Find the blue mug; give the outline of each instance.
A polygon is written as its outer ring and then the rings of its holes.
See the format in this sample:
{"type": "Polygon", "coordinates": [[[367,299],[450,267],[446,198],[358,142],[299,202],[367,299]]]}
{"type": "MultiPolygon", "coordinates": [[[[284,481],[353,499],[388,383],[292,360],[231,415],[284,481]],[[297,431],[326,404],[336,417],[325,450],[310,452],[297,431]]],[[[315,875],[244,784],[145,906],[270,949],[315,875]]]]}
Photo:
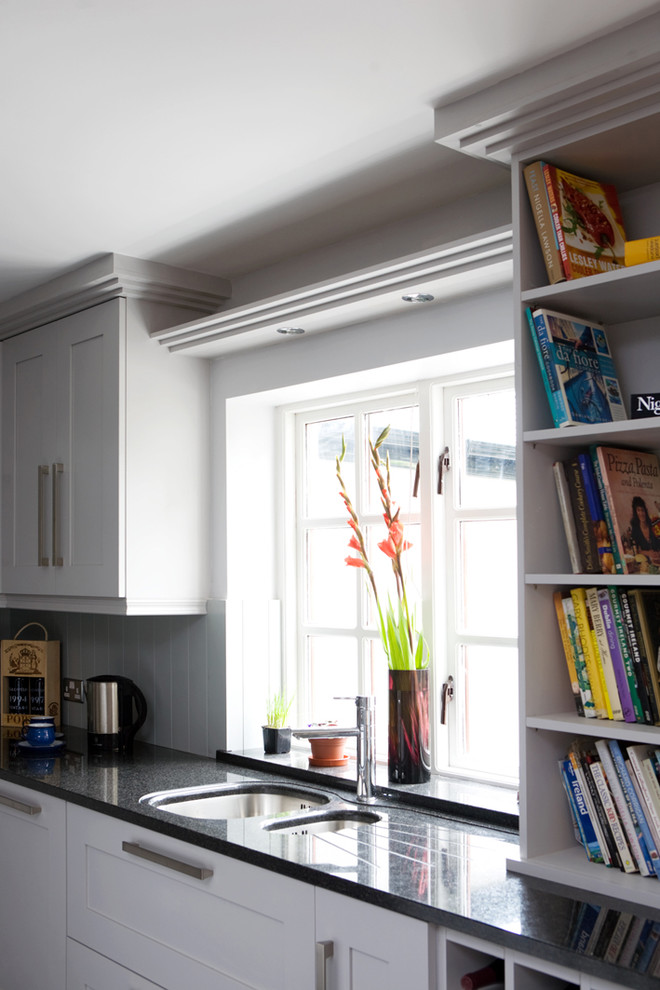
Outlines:
{"type": "Polygon", "coordinates": [[[55,739],[55,728],[53,722],[36,721],[32,721],[24,726],[23,733],[26,742],[30,745],[36,747],[45,747],[51,745],[55,739]]]}

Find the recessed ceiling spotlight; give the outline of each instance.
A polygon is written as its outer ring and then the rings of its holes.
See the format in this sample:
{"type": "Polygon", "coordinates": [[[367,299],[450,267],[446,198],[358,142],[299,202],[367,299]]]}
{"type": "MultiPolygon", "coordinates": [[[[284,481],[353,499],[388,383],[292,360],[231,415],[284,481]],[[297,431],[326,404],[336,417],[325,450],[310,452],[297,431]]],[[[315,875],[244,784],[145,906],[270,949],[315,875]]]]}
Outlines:
{"type": "Polygon", "coordinates": [[[435,298],[432,294],[419,292],[421,293],[416,293],[406,294],[402,296],[402,300],[411,303],[426,303],[431,301],[435,298]]]}
{"type": "Polygon", "coordinates": [[[300,335],[305,333],[305,330],[303,328],[294,326],[285,326],[276,328],[278,333],[284,335],[300,335]]]}

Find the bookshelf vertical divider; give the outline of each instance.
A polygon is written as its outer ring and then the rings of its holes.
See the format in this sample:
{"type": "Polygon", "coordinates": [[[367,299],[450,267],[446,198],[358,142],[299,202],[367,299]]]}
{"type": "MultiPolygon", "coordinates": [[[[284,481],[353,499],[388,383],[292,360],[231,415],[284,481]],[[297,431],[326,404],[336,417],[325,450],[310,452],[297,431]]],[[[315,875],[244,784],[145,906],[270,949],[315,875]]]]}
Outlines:
{"type": "Polygon", "coordinates": [[[579,586],[613,584],[660,587],[660,575],[609,577],[602,575],[572,574],[552,474],[552,462],[595,443],[640,447],[660,453],[660,418],[555,429],[525,315],[526,306],[540,306],[606,325],[628,414],[630,393],[660,392],[660,261],[549,285],[523,177],[524,165],[540,158],[567,170],[614,184],[618,191],[628,240],[660,234],[660,99],[655,107],[646,106],[623,116],[614,113],[585,121],[584,130],[563,141],[548,133],[547,144],[512,154],[513,223],[515,252],[514,281],[518,419],[520,652],[521,748],[521,786],[520,791],[521,859],[508,863],[511,870],[654,907],[660,907],[660,884],[657,879],[630,875],[590,862],[575,838],[557,764],[577,735],[594,740],[605,737],[660,746],[660,727],[582,718],[576,715],[552,602],[553,591],[579,586]]]}

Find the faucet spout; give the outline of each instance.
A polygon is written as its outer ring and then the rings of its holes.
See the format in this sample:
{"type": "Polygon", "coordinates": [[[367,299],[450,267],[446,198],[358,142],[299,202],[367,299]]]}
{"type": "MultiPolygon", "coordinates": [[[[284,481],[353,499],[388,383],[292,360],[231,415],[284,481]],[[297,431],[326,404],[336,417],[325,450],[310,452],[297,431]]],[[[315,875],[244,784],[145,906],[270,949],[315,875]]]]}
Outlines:
{"type": "Polygon", "coordinates": [[[292,730],[292,735],[301,739],[324,738],[340,738],[357,737],[357,800],[361,803],[372,803],[376,800],[374,796],[375,774],[375,698],[371,696],[359,696],[355,696],[356,712],[356,726],[292,730]]]}

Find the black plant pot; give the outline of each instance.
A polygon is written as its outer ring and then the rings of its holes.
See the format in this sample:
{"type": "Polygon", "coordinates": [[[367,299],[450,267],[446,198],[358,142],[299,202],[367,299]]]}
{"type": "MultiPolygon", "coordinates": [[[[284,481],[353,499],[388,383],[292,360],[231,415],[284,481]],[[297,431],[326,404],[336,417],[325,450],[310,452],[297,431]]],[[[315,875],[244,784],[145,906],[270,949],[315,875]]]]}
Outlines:
{"type": "Polygon", "coordinates": [[[291,728],[277,728],[270,726],[263,726],[263,736],[264,750],[265,754],[286,754],[290,752],[291,746],[291,728]]]}

